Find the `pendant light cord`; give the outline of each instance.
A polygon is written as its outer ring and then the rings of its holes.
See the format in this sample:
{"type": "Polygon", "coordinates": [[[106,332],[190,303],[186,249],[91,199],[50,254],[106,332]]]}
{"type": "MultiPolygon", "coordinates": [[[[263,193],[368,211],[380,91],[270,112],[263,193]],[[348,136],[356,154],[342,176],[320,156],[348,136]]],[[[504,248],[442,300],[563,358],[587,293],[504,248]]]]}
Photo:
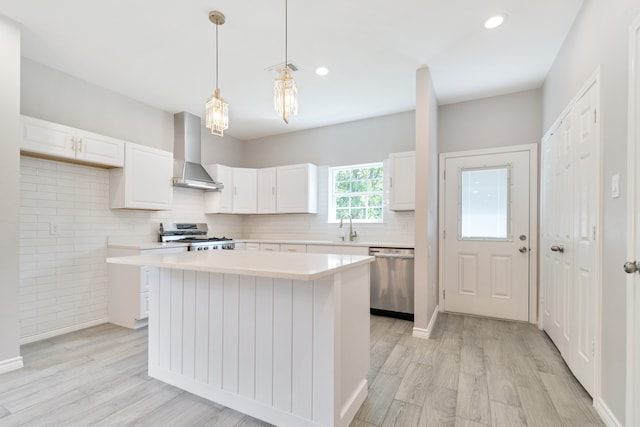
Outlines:
{"type": "Polygon", "coordinates": [[[216,22],[216,91],[219,87],[218,82],[218,77],[219,71],[218,66],[219,62],[218,57],[218,28],[219,26],[216,22]]]}
{"type": "Polygon", "coordinates": [[[288,68],[288,0],[285,0],[285,67],[288,68]]]}

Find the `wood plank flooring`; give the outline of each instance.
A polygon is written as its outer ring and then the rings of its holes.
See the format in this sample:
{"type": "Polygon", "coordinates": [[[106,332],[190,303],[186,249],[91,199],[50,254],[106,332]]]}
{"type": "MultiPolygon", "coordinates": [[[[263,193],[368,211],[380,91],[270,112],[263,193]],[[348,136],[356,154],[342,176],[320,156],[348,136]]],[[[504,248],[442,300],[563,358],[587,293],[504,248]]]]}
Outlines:
{"type": "MultiPolygon", "coordinates": [[[[571,374],[549,339],[533,325],[455,315],[440,314],[431,341],[411,337],[412,322],[371,316],[371,360],[369,374],[369,396],[357,414],[352,427],[381,426],[603,426],[592,405],[591,399],[571,374]]],[[[0,426],[264,426],[268,424],[147,377],[147,329],[134,331],[107,324],[22,346],[25,368],[0,375],[0,426]]]]}

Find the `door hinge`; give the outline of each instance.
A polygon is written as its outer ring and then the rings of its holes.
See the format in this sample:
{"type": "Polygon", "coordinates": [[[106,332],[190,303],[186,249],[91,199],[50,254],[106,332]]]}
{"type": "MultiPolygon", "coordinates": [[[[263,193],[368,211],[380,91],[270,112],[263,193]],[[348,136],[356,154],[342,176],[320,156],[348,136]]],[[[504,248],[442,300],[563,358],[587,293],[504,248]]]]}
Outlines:
{"type": "Polygon", "coordinates": [[[443,290],[443,301],[446,297],[446,290],[443,290]]]}
{"type": "Polygon", "coordinates": [[[592,341],[592,357],[595,357],[595,341],[592,341]]]}
{"type": "Polygon", "coordinates": [[[443,172],[443,179],[446,180],[446,169],[444,169],[443,172]]]}
{"type": "Polygon", "coordinates": [[[596,226],[594,226],[592,227],[593,237],[594,242],[596,239],[596,226]]]}
{"type": "Polygon", "coordinates": [[[446,239],[446,230],[443,230],[443,240],[446,239]]]}
{"type": "Polygon", "coordinates": [[[594,123],[597,123],[597,109],[594,109],[594,123]]]}

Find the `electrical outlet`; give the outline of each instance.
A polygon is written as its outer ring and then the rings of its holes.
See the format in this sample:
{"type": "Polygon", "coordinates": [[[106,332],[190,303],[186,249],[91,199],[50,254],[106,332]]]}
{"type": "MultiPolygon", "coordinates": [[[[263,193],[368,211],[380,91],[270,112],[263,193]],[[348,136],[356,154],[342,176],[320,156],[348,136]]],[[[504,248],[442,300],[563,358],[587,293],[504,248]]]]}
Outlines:
{"type": "Polygon", "coordinates": [[[59,224],[55,223],[56,222],[52,222],[48,225],[50,225],[50,235],[55,236],[56,236],[60,235],[59,224]]]}

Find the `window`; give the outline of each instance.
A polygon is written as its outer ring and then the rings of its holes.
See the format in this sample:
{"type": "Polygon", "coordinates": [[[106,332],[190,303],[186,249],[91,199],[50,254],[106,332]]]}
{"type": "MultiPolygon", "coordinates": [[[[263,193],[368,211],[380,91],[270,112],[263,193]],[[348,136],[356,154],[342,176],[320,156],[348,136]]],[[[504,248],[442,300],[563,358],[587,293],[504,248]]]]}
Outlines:
{"type": "Polygon", "coordinates": [[[344,215],[351,215],[354,222],[383,222],[383,189],[384,185],[383,166],[382,162],[372,164],[354,165],[350,166],[329,168],[329,222],[339,222],[344,215]]]}
{"type": "Polygon", "coordinates": [[[509,198],[510,174],[509,166],[505,167],[468,169],[461,169],[460,216],[461,220],[460,227],[460,238],[465,239],[507,239],[509,235],[509,212],[510,202],[509,198]]]}

